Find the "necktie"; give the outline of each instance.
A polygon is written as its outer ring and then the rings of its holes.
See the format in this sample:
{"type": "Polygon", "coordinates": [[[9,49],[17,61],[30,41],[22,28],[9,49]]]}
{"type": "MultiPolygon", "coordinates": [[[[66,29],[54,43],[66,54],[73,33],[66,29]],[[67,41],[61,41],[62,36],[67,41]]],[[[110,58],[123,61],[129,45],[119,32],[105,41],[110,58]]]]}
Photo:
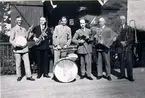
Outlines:
{"type": "Polygon", "coordinates": [[[20,30],[23,30],[21,29],[23,28],[19,27],[20,30]]]}
{"type": "Polygon", "coordinates": [[[41,31],[44,31],[44,25],[41,26],[41,31]]]}

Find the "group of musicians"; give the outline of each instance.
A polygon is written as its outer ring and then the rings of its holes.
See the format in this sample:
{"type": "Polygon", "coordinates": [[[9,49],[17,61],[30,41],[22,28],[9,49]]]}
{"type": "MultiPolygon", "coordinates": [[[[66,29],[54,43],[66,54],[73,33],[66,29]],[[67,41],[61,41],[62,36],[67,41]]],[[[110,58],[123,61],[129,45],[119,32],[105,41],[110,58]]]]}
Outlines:
{"type": "MultiPolygon", "coordinates": [[[[110,28],[106,26],[106,22],[105,18],[101,17],[99,20],[99,26],[94,26],[90,28],[86,28],[86,20],[83,18],[79,19],[80,27],[75,33],[73,37],[72,38],[71,32],[72,34],[71,29],[67,24],[67,19],[66,17],[62,17],[59,24],[54,29],[52,38],[53,42],[54,58],[54,66],[58,61],[59,59],[66,56],[68,51],[64,51],[70,46],[71,42],[77,45],[77,53],[79,58],[80,64],[80,74],[81,72],[80,79],[88,78],[86,79],[90,80],[93,80],[91,71],[92,69],[92,54],[97,56],[96,62],[97,70],[97,78],[98,80],[104,77],[103,72],[103,66],[105,66],[106,76],[105,76],[108,81],[112,81],[111,77],[110,54],[110,47],[114,41],[115,43],[116,41],[118,48],[119,52],[120,66],[120,77],[117,78],[120,79],[126,78],[125,73],[125,66],[127,69],[127,73],[129,82],[130,81],[134,81],[133,77],[132,58],[132,44],[134,40],[133,37],[133,32],[131,32],[130,28],[126,23],[126,17],[124,16],[120,16],[122,23],[120,27],[120,32],[121,33],[117,34],[110,29],[110,28]],[[96,54],[92,53],[92,47],[93,43],[95,45],[94,49],[95,47],[96,54]]],[[[31,74],[29,57],[28,54],[28,45],[24,46],[18,45],[15,44],[15,38],[18,36],[22,36],[26,38],[27,39],[31,38],[35,41],[36,45],[36,63],[38,67],[37,75],[37,79],[41,78],[42,76],[46,78],[51,78],[48,74],[48,57],[48,53],[50,42],[50,35],[51,29],[47,26],[47,22],[45,17],[40,17],[40,25],[34,27],[30,27],[28,31],[26,31],[26,29],[22,27],[22,19],[19,15],[16,18],[16,26],[12,28],[11,33],[10,39],[10,43],[12,44],[15,57],[16,65],[17,81],[21,81],[22,77],[21,72],[21,58],[24,62],[24,66],[26,74],[26,79],[31,81],[35,81],[31,74]]]]}

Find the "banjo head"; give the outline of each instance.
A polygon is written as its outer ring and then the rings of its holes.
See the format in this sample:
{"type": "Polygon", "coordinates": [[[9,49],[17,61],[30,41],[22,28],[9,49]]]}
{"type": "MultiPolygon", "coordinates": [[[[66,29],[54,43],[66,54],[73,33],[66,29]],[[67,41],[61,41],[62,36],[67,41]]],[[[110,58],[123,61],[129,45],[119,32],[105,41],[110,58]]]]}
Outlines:
{"type": "Polygon", "coordinates": [[[25,47],[27,45],[27,41],[25,37],[19,36],[18,35],[15,39],[15,43],[18,47],[19,46],[25,47]]]}
{"type": "Polygon", "coordinates": [[[62,82],[70,82],[74,80],[77,76],[78,70],[77,66],[72,60],[68,59],[60,59],[56,64],[54,71],[54,73],[57,79],[62,82]]]}

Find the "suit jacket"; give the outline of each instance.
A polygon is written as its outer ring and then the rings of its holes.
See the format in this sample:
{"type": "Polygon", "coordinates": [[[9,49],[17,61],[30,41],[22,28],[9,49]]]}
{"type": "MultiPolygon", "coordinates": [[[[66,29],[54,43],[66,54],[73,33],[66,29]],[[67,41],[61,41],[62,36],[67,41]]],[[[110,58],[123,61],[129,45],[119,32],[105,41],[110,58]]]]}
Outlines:
{"type": "MultiPolygon", "coordinates": [[[[49,49],[49,47],[51,39],[50,40],[51,37],[50,36],[51,34],[49,33],[51,33],[49,28],[46,30],[47,36],[45,36],[45,39],[37,46],[36,47],[37,50],[45,50],[49,49]]],[[[36,26],[35,26],[32,32],[34,33],[33,36],[34,37],[39,38],[39,37],[42,33],[40,25],[36,26]]]]}
{"type": "Polygon", "coordinates": [[[125,25],[124,29],[123,26],[120,26],[119,31],[119,36],[117,38],[116,43],[116,47],[118,47],[118,52],[121,52],[123,50],[120,48],[124,48],[123,47],[121,43],[121,41],[126,41],[126,47],[128,47],[128,49],[132,49],[133,44],[134,40],[134,34],[132,33],[134,33],[132,28],[127,25],[125,25]]]}
{"type": "Polygon", "coordinates": [[[77,49],[78,54],[85,54],[92,53],[92,43],[91,42],[93,41],[93,37],[90,29],[85,28],[85,31],[81,30],[83,29],[78,29],[75,34],[74,33],[73,40],[72,41],[76,44],[78,45],[78,51],[77,49]],[[86,40],[84,44],[79,44],[79,39],[80,41],[82,36],[87,36],[85,37],[89,36],[89,38],[87,42],[86,40]]]}
{"type": "Polygon", "coordinates": [[[56,46],[58,45],[63,48],[64,44],[65,45],[69,46],[71,42],[72,36],[71,35],[71,31],[70,27],[67,26],[57,25],[54,30],[53,35],[53,43],[54,47],[58,47],[56,46]]]}
{"type": "Polygon", "coordinates": [[[95,31],[97,32],[96,35],[94,37],[96,41],[96,46],[97,50],[101,51],[104,50],[108,50],[112,44],[113,43],[113,39],[118,36],[117,35],[115,32],[114,32],[109,28],[105,26],[105,27],[101,29],[102,28],[97,28],[99,29],[95,31]],[[102,43],[99,43],[100,42],[102,43]]]}

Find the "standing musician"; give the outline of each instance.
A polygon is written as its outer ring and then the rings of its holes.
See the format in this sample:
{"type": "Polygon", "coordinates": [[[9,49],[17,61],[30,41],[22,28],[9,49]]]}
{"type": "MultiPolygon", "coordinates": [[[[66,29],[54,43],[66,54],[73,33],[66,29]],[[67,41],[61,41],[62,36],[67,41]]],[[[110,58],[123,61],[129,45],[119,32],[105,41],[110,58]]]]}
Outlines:
{"type": "Polygon", "coordinates": [[[105,64],[106,74],[106,78],[110,81],[112,80],[110,75],[111,71],[110,60],[110,53],[109,49],[111,45],[113,42],[114,41],[116,40],[117,34],[115,33],[109,28],[105,25],[105,20],[104,18],[100,18],[99,21],[99,26],[98,30],[95,31],[97,31],[95,36],[94,37],[96,41],[96,48],[98,53],[97,56],[98,54],[97,66],[98,74],[97,79],[101,79],[103,76],[103,64],[105,64]]]}
{"type": "Polygon", "coordinates": [[[76,44],[78,45],[78,51],[77,51],[79,55],[81,67],[81,75],[80,79],[82,79],[86,77],[87,79],[92,80],[94,79],[91,77],[91,72],[92,64],[91,60],[92,62],[92,47],[91,42],[93,39],[92,35],[91,37],[91,33],[90,29],[86,28],[86,23],[84,19],[80,19],[80,24],[81,28],[76,31],[76,33],[75,33],[72,41],[76,44]],[[85,74],[86,72],[86,76],[85,74]]]}
{"type": "Polygon", "coordinates": [[[43,73],[43,77],[48,78],[50,78],[50,76],[48,76],[48,61],[49,43],[50,41],[48,32],[49,34],[50,30],[47,25],[46,18],[44,17],[40,17],[40,25],[34,27],[33,31],[34,35],[33,36],[33,40],[35,41],[36,45],[36,61],[38,68],[37,79],[41,78],[41,77],[43,73]]]}
{"type": "Polygon", "coordinates": [[[53,40],[54,54],[54,65],[55,65],[57,61],[61,58],[66,56],[67,55],[67,51],[66,50],[70,44],[71,42],[72,36],[71,35],[71,31],[70,27],[67,26],[66,23],[67,25],[67,21],[66,17],[62,17],[59,25],[56,26],[54,30],[53,36],[53,40]]]}
{"type": "Polygon", "coordinates": [[[127,69],[128,80],[132,82],[134,81],[133,76],[133,65],[132,61],[133,57],[132,59],[133,49],[133,43],[134,39],[133,37],[133,33],[131,29],[126,23],[126,17],[124,16],[120,16],[121,24],[120,28],[119,32],[120,30],[120,35],[118,37],[116,42],[117,42],[118,51],[118,55],[120,62],[120,70],[121,74],[119,78],[118,76],[118,79],[122,79],[125,78],[125,66],[127,69]]]}
{"type": "Polygon", "coordinates": [[[33,81],[36,80],[32,78],[30,67],[30,64],[28,52],[28,47],[27,40],[29,37],[29,35],[31,31],[32,27],[31,26],[27,32],[25,28],[21,26],[22,24],[22,18],[19,16],[17,16],[16,19],[16,26],[12,28],[10,38],[10,40],[9,40],[13,47],[14,57],[15,55],[16,70],[17,76],[17,78],[18,76],[17,81],[21,81],[22,77],[21,72],[21,58],[22,58],[24,62],[24,66],[26,74],[27,80],[33,81]]]}

